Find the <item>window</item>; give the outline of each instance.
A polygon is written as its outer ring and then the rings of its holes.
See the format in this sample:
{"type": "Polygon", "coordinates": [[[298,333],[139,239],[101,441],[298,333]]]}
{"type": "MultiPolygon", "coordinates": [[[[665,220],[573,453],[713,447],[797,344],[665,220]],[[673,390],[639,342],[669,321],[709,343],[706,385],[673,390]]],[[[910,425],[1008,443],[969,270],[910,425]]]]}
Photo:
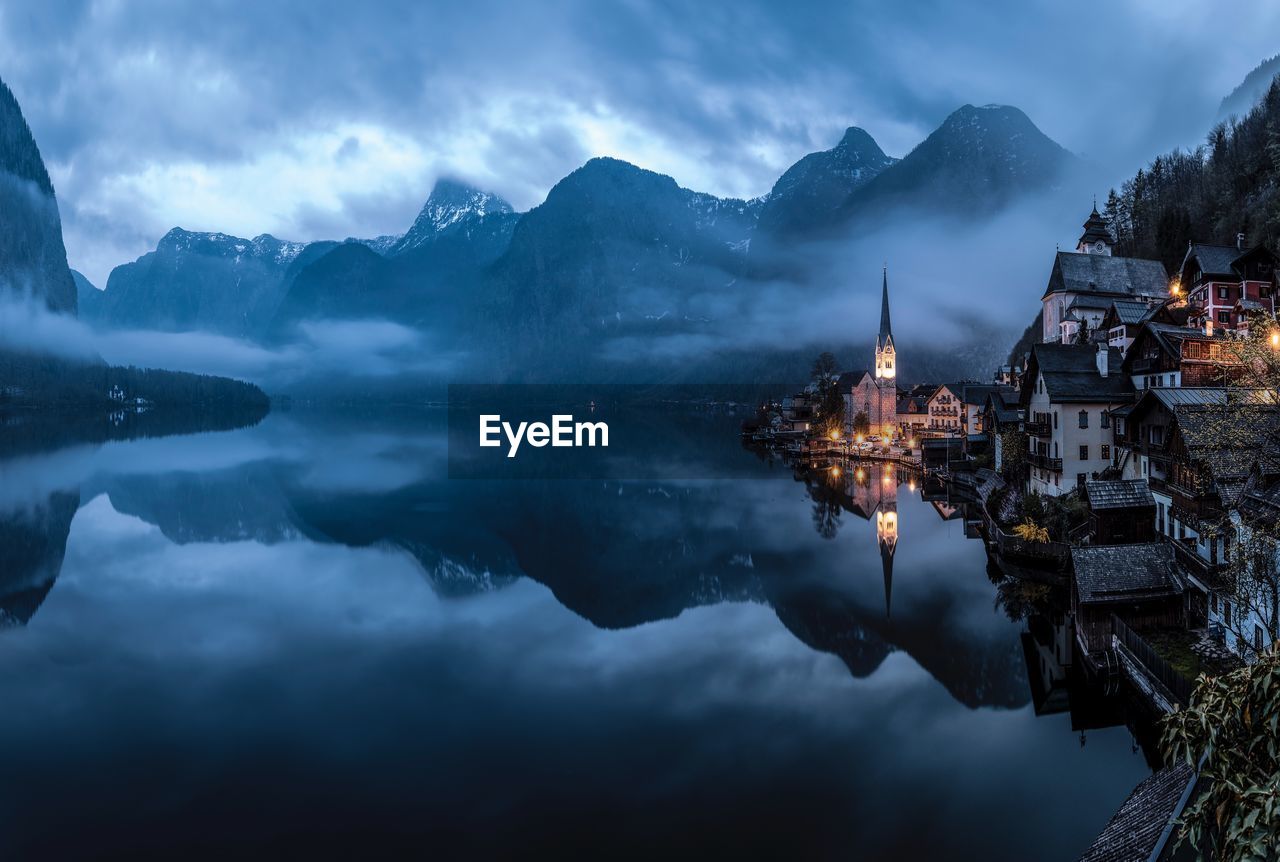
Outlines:
{"type": "Polygon", "coordinates": [[[1053,415],[1053,426],[1055,430],[1058,428],[1058,412],[1054,410],[1053,415]]]}
{"type": "Polygon", "coordinates": [[[1231,601],[1224,599],[1223,604],[1223,615],[1224,625],[1228,628],[1232,626],[1232,610],[1231,601]]]}
{"type": "Polygon", "coordinates": [[[1080,410],[1078,416],[1079,428],[1089,428],[1088,412],[1087,410],[1080,410]]]}
{"type": "Polygon", "coordinates": [[[1089,460],[1089,447],[1086,445],[1080,445],[1079,448],[1079,456],[1080,460],[1089,460]]]}
{"type": "Polygon", "coordinates": [[[1263,631],[1261,627],[1255,624],[1254,633],[1254,646],[1255,650],[1260,651],[1263,649],[1263,631]]]}
{"type": "Polygon", "coordinates": [[[1217,312],[1217,322],[1225,325],[1229,325],[1231,320],[1231,315],[1230,311],[1222,310],[1217,312]]]}
{"type": "Polygon", "coordinates": [[[1165,525],[1166,520],[1165,507],[1165,503],[1161,502],[1157,504],[1157,532],[1162,534],[1166,532],[1165,525]]]}
{"type": "Polygon", "coordinates": [[[1111,456],[1111,448],[1109,444],[1101,444],[1100,457],[1104,460],[1110,460],[1111,456]]]}
{"type": "Polygon", "coordinates": [[[1230,295],[1229,287],[1224,286],[1219,286],[1217,290],[1218,292],[1218,298],[1223,299],[1228,299],[1230,295]]]}
{"type": "Polygon", "coordinates": [[[1078,473],[1076,476],[1076,487],[1081,489],[1085,485],[1086,479],[1086,473],[1078,473]]]}
{"type": "Polygon", "coordinates": [[[1101,428],[1106,429],[1110,428],[1111,420],[1109,412],[1105,410],[1101,412],[1100,422],[1101,428]]]}
{"type": "Polygon", "coordinates": [[[1212,613],[1217,614],[1219,613],[1219,597],[1217,593],[1212,593],[1210,597],[1210,604],[1212,613]]]}

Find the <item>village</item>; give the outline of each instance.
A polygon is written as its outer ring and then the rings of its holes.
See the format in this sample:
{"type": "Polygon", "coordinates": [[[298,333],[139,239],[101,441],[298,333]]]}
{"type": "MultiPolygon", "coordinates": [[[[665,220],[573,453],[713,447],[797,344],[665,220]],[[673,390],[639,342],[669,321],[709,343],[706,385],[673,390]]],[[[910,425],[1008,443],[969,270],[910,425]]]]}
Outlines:
{"type": "MultiPolygon", "coordinates": [[[[1253,662],[1276,641],[1280,615],[1280,400],[1277,390],[1280,332],[1276,319],[1277,257],[1266,247],[1249,245],[1241,233],[1234,245],[1191,243],[1177,272],[1167,272],[1162,262],[1117,256],[1110,230],[1094,205],[1074,250],[1056,252],[1041,299],[1039,339],[1012,364],[995,369],[992,379],[903,386],[898,383],[899,352],[890,323],[888,270],[882,275],[880,323],[872,368],[840,372],[829,354],[819,358],[805,390],[765,406],[742,428],[745,445],[770,448],[860,500],[864,517],[876,523],[888,594],[897,535],[896,497],[864,481],[872,461],[911,477],[909,488],[938,501],[940,515],[965,517],[967,535],[985,541],[991,564],[1016,581],[1054,585],[1068,596],[1058,620],[1024,633],[1028,670],[1044,704],[1070,671],[1109,693],[1122,688],[1157,716],[1186,707],[1199,674],[1217,675],[1253,662]]],[[[1154,837],[1177,813],[1196,777],[1190,769],[1163,768],[1140,786],[1083,858],[1109,858],[1107,849],[1145,831],[1154,837]]]]}

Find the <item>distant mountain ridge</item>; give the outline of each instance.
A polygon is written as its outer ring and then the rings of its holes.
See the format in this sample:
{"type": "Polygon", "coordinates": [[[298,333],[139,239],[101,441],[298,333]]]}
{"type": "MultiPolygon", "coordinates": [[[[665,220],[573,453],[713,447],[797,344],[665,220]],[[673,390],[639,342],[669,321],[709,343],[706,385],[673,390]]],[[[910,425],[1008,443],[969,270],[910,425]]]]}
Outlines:
{"type": "Polygon", "coordinates": [[[880,217],[888,208],[908,206],[941,214],[990,213],[1031,192],[1048,190],[1061,181],[1076,161],[1074,156],[1042,133],[1022,111],[1011,106],[991,105],[976,107],[966,104],[948,116],[944,122],[908,155],[851,192],[841,210],[847,217],[869,216],[880,217]]]}
{"type": "Polygon", "coordinates": [[[963,106],[903,160],[888,157],[865,130],[850,127],[833,149],[807,155],[783,173],[769,194],[752,200],[722,198],[680,187],[673,178],[608,157],[593,158],[554,185],[543,203],[522,214],[499,196],[448,177],[439,179],[414,222],[403,235],[298,244],[262,237],[248,241],[220,234],[171,233],[150,253],[112,272],[95,323],[171,329],[201,328],[278,344],[296,338],[308,319],[385,319],[430,332],[443,349],[475,353],[474,373],[504,379],[566,379],[583,373],[657,376],[720,375],[745,368],[741,351],[705,353],[694,362],[663,357],[661,344],[692,343],[723,331],[734,308],[750,307],[753,295],[779,280],[805,282],[803,245],[808,239],[838,236],[854,221],[907,206],[949,217],[992,213],[1025,195],[1051,189],[1075,158],[1046,137],[1017,108],[963,106]],[[796,256],[784,268],[770,265],[779,254],[796,256]]]}
{"type": "Polygon", "coordinates": [[[774,185],[761,211],[759,225],[760,232],[783,237],[805,232],[829,223],[836,218],[842,206],[853,192],[899,161],[886,155],[867,131],[857,127],[849,127],[835,148],[807,155],[786,170],[774,185]]]}

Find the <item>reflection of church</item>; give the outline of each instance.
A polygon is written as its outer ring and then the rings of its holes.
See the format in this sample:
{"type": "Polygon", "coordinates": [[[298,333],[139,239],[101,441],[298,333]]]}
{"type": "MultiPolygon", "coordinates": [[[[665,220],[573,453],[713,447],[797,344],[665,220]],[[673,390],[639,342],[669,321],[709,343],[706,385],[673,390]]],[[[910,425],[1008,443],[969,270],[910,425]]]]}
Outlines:
{"type": "Polygon", "coordinates": [[[899,480],[898,471],[892,463],[874,462],[856,468],[850,484],[846,489],[849,499],[845,507],[866,520],[874,522],[876,527],[876,540],[882,563],[887,618],[890,614],[893,570],[893,561],[898,539],[898,509],[897,488],[899,480]]]}

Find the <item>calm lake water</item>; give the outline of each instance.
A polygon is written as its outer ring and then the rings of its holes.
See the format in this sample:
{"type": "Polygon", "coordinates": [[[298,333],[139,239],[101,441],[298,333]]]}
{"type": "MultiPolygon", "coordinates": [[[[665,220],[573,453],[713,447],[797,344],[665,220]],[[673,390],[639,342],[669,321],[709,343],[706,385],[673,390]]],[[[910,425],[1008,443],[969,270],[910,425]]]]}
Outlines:
{"type": "Polygon", "coordinates": [[[597,858],[705,855],[789,859],[1075,859],[1149,768],[1129,731],[1055,695],[1037,714],[1017,609],[989,575],[984,551],[949,505],[924,500],[911,477],[877,472],[808,481],[739,447],[735,417],[707,418],[680,457],[736,464],[726,478],[660,482],[448,481],[442,420],[431,413],[370,417],[315,416],[290,412],[240,431],[101,443],[4,458],[0,473],[0,704],[0,859],[394,856],[437,858],[557,854],[597,858]],[[891,578],[880,550],[888,512],[897,511],[891,578]]]}

